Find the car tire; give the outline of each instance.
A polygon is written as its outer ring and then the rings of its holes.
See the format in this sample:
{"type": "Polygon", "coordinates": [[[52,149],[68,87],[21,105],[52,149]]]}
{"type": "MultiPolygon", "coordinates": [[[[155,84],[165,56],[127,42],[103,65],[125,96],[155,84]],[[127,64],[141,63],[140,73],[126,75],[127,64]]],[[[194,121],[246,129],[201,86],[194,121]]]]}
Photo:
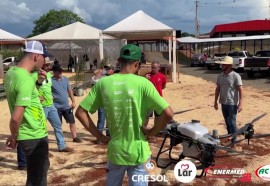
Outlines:
{"type": "Polygon", "coordinates": [[[254,72],[250,71],[247,71],[247,74],[248,78],[254,78],[254,72]]]}

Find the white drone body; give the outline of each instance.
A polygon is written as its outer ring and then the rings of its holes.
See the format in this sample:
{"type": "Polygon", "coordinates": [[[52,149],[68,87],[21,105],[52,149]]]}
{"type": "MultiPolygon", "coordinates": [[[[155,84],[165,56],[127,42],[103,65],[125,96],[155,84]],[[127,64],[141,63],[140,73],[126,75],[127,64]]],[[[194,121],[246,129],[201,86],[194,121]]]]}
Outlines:
{"type": "Polygon", "coordinates": [[[182,144],[183,148],[182,155],[186,157],[191,157],[199,159],[201,156],[203,149],[204,151],[205,144],[208,144],[216,146],[220,143],[220,140],[210,135],[208,129],[202,125],[199,121],[194,120],[191,122],[180,123],[174,124],[176,123],[167,125],[167,130],[171,130],[172,128],[176,126],[179,134],[177,135],[183,135],[191,139],[189,140],[191,141],[183,140],[182,144]]]}

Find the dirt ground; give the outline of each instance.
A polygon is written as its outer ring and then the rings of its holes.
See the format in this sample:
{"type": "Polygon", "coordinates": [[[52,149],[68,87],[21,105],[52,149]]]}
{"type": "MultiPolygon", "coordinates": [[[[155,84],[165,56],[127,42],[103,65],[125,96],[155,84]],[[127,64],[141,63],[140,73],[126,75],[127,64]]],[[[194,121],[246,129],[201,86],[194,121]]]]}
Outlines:
{"type": "MultiPolygon", "coordinates": [[[[49,150],[51,155],[50,159],[51,165],[48,174],[48,185],[105,185],[106,150],[106,146],[94,144],[95,138],[85,130],[81,124],[76,120],[78,131],[78,135],[84,142],[79,144],[72,142],[69,126],[63,122],[63,129],[67,145],[75,149],[74,153],[59,153],[57,150],[56,142],[51,125],[47,123],[49,134],[49,150]]],[[[226,132],[224,121],[220,109],[218,111],[214,110],[213,105],[215,85],[211,82],[198,78],[186,75],[180,74],[181,83],[174,84],[169,82],[164,92],[164,97],[172,107],[175,113],[191,109],[195,109],[179,114],[175,114],[174,119],[179,122],[187,122],[194,118],[198,120],[211,131],[218,128],[219,134],[225,134],[226,132]]],[[[267,182],[255,176],[255,170],[261,166],[270,164],[270,157],[269,138],[262,138],[258,140],[251,140],[249,147],[246,142],[241,142],[238,147],[245,151],[251,151],[257,154],[253,156],[240,155],[236,156],[230,156],[223,152],[218,152],[216,159],[216,165],[222,165],[230,163],[232,165],[243,168],[247,173],[251,173],[252,178],[252,183],[243,183],[235,178],[225,180],[223,179],[215,179],[211,180],[206,177],[195,179],[191,184],[196,185],[266,185],[267,182]]],[[[0,157],[0,185],[24,185],[26,180],[26,172],[17,170],[16,154],[16,150],[5,150],[5,141],[9,133],[9,129],[8,125],[10,116],[6,99],[0,103],[1,112],[0,145],[1,152],[0,157]]],[[[244,87],[244,107],[242,112],[238,114],[237,123],[238,128],[249,122],[263,113],[268,114],[255,124],[255,133],[270,133],[269,123],[270,119],[269,107],[270,97],[270,92],[255,89],[248,87],[244,87]]],[[[168,168],[164,169],[155,168],[158,174],[165,174],[168,180],[166,183],[150,183],[150,185],[179,185],[173,174],[173,165],[168,168]]],[[[150,144],[152,151],[152,158],[155,159],[163,138],[158,137],[150,138],[150,144]]],[[[77,106],[90,90],[87,90],[83,97],[76,97],[77,106]]],[[[174,151],[175,156],[180,154],[180,147],[174,151]]],[[[94,114],[92,119],[97,120],[97,114],[94,114]]],[[[153,124],[153,119],[151,119],[149,124],[153,124]]],[[[167,157],[163,156],[165,162],[167,157]]],[[[127,179],[125,177],[125,186],[127,179]]]]}

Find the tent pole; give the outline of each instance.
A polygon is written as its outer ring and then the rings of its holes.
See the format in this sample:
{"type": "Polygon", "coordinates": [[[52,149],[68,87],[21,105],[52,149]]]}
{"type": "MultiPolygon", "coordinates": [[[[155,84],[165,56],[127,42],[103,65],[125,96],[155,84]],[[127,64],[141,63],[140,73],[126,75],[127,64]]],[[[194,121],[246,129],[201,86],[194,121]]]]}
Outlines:
{"type": "Polygon", "coordinates": [[[171,64],[172,60],[172,54],[171,56],[172,52],[171,54],[172,48],[172,41],[169,35],[169,52],[168,50],[169,54],[169,64],[171,64]]]}
{"type": "Polygon", "coordinates": [[[177,80],[175,79],[177,78],[176,75],[176,32],[177,31],[173,30],[173,81],[175,84],[177,80]]]}
{"type": "Polygon", "coordinates": [[[100,61],[103,60],[104,56],[104,49],[103,40],[103,36],[102,31],[100,31],[99,38],[99,47],[100,61]]]}

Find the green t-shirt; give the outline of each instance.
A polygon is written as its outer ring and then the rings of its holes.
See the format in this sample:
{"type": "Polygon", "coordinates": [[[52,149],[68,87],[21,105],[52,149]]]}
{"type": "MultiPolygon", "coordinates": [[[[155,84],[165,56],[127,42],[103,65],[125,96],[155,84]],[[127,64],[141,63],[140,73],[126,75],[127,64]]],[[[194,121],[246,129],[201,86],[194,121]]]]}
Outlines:
{"type": "Polygon", "coordinates": [[[150,148],[146,139],[146,138],[141,129],[141,128],[149,110],[155,110],[159,115],[168,105],[165,101],[159,94],[151,82],[145,78],[132,74],[116,74],[102,78],[91,90],[88,96],[81,102],[80,106],[91,113],[93,113],[99,108],[105,108],[105,116],[110,133],[111,139],[108,145],[108,149],[107,154],[109,161],[117,165],[136,165],[144,163],[151,155],[150,148]]]}
{"type": "Polygon", "coordinates": [[[46,121],[44,112],[41,104],[38,97],[38,92],[35,86],[35,83],[28,72],[22,68],[14,67],[7,72],[5,76],[4,83],[7,99],[11,115],[13,113],[15,106],[24,106],[25,108],[22,121],[19,128],[19,133],[16,140],[20,140],[39,139],[48,136],[46,125],[46,121]]]}
{"type": "MultiPolygon", "coordinates": [[[[47,74],[47,78],[42,82],[42,86],[40,86],[38,90],[39,96],[40,97],[44,97],[42,98],[45,100],[41,101],[42,106],[44,107],[48,107],[52,106],[53,102],[52,87],[52,79],[51,81],[52,76],[51,72],[48,72],[47,74]]],[[[38,78],[38,74],[39,73],[36,72],[32,73],[32,77],[34,80],[35,82],[38,78]]]]}

